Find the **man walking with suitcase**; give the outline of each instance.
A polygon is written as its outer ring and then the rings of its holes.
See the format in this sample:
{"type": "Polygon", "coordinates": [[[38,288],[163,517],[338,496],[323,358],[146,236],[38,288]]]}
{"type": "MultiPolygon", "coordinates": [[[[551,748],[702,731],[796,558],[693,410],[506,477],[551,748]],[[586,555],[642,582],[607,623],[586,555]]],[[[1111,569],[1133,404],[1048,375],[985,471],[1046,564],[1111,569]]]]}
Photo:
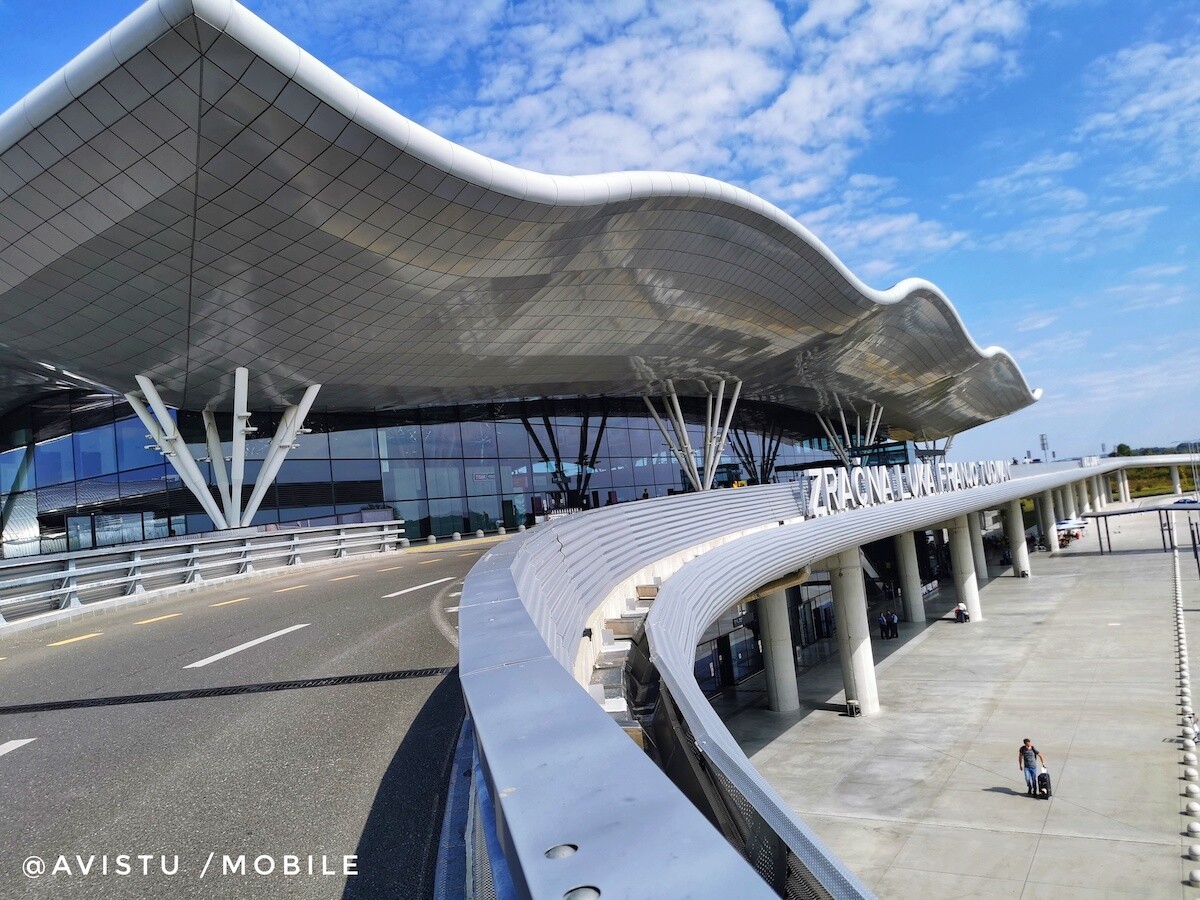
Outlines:
{"type": "Polygon", "coordinates": [[[1038,788],[1038,767],[1039,763],[1044,767],[1046,762],[1038,750],[1032,744],[1031,739],[1025,738],[1019,750],[1019,768],[1023,769],[1027,785],[1027,793],[1031,796],[1036,795],[1038,788]]]}

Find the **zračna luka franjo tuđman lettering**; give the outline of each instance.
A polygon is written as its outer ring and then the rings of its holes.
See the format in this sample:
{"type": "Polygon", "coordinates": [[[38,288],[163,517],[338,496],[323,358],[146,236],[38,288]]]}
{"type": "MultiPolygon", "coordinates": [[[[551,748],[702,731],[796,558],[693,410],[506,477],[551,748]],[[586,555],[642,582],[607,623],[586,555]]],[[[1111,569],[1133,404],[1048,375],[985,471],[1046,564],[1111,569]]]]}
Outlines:
{"type": "Polygon", "coordinates": [[[804,472],[805,518],[813,518],[836,512],[1010,481],[1010,464],[1003,461],[940,463],[923,462],[911,465],[841,468],[823,468],[804,472]]]}

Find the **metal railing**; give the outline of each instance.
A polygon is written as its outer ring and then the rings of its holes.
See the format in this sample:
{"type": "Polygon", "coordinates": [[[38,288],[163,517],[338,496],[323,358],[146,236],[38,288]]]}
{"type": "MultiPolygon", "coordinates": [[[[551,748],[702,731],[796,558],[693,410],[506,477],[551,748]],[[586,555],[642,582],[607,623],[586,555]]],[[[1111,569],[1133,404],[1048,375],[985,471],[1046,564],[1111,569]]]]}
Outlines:
{"type": "Polygon", "coordinates": [[[0,624],[43,612],[74,607],[154,591],[175,588],[313,561],[391,550],[406,544],[403,521],[383,522],[271,530],[245,529],[140,545],[27,558],[0,562],[0,624]]]}
{"type": "Polygon", "coordinates": [[[1103,459],[1083,468],[1013,466],[1009,482],[803,520],[803,501],[795,483],[690,494],[600,509],[549,523],[494,548],[469,573],[460,602],[460,675],[475,735],[481,774],[494,807],[496,837],[518,896],[559,898],[582,886],[606,896],[871,896],[869,892],[823,845],[755,771],[696,685],[692,668],[697,638],[731,603],[810,559],[986,508],[1128,466],[1169,465],[1174,460],[1159,458],[1103,459]],[[695,755],[693,767],[738,826],[723,835],[597,704],[571,672],[590,643],[583,628],[622,585],[658,564],[665,576],[646,625],[652,661],[678,714],[675,737],[695,755]]]}

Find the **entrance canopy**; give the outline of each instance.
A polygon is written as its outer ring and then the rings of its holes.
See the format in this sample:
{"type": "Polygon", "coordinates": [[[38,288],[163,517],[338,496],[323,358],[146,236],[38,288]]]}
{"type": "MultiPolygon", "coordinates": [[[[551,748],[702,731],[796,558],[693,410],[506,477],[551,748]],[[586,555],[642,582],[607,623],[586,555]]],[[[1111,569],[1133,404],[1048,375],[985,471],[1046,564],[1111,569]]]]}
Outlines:
{"type": "Polygon", "coordinates": [[[129,393],[139,373],[153,380],[170,406],[195,410],[232,401],[235,367],[248,367],[250,407],[296,404],[307,385],[322,384],[321,403],[343,410],[554,396],[639,395],[673,380],[675,391],[700,395],[715,379],[740,379],[743,396],[811,412],[861,414],[881,405],[892,436],[941,437],[1013,412],[1038,399],[1007,352],[974,344],[947,298],[929,282],[910,278],[883,292],[868,288],[799,223],[762,199],[714,179],[670,173],[627,172],[565,178],[523,170],[481,156],[432,134],[355,88],[232,0],[150,0],[0,118],[0,412],[38,391],[84,386],[129,393]]]}

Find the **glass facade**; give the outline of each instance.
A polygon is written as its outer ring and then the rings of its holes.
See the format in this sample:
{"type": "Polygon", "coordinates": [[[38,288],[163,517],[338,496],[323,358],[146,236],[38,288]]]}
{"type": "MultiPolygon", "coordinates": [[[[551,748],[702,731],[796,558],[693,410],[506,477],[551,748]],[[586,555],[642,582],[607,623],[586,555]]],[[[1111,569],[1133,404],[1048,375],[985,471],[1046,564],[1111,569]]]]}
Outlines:
{"type": "MultiPolygon", "coordinates": [[[[686,479],[639,397],[469,405],[368,413],[313,412],[254,518],[254,523],[330,524],[402,518],[408,538],[533,524],[558,509],[602,506],[687,490],[686,479]]],[[[123,399],[101,394],[78,393],[41,399],[0,418],[0,557],[25,556],[212,531],[212,522],[161,455],[123,399]]],[[[743,401],[734,420],[738,441],[729,440],[717,477],[718,486],[762,480],[762,459],[771,458],[767,480],[789,480],[803,467],[828,458],[810,420],[794,411],[743,401]]],[[[254,434],[247,441],[244,499],[248,498],[282,411],[253,412],[254,434]]],[[[215,484],[199,412],[172,413],[210,485],[215,484]]],[[[703,443],[702,405],[683,403],[693,447],[703,443]]],[[[231,452],[229,413],[217,415],[225,456],[231,452]]]]}

